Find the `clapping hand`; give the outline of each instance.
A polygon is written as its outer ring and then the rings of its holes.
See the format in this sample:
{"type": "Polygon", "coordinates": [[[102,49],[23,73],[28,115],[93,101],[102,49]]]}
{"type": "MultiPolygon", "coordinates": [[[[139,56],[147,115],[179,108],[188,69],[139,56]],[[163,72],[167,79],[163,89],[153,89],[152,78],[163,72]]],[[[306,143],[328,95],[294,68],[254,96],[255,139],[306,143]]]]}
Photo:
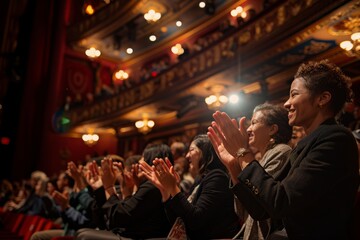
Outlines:
{"type": "Polygon", "coordinates": [[[93,161],[89,166],[89,170],[85,176],[87,183],[91,186],[93,190],[95,190],[103,186],[103,184],[100,175],[100,170],[95,161],[93,161]]]}
{"type": "Polygon", "coordinates": [[[181,189],[177,185],[180,180],[179,176],[174,169],[167,157],[164,162],[164,160],[160,158],[153,159],[154,166],[150,166],[144,161],[140,161],[140,165],[145,175],[162,193],[163,201],[165,201],[171,196],[169,195],[175,196],[181,189]]]}
{"type": "Polygon", "coordinates": [[[83,168],[80,164],[79,167],[76,167],[75,163],[71,161],[67,165],[67,173],[74,179],[75,183],[75,184],[79,190],[85,189],[87,185],[86,182],[85,177],[83,173],[83,168]]]}

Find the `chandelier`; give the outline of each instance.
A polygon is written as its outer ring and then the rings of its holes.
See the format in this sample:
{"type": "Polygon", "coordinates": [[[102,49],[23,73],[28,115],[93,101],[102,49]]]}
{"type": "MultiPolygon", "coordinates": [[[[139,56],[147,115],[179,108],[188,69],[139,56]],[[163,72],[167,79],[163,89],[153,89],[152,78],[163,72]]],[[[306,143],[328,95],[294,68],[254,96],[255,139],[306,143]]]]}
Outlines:
{"type": "Polygon", "coordinates": [[[82,137],[82,139],[86,145],[91,146],[95,145],[98,141],[99,139],[99,135],[95,134],[83,134],[82,137]]]}
{"type": "Polygon", "coordinates": [[[158,21],[161,17],[161,13],[154,11],[156,10],[151,9],[146,13],[144,14],[144,18],[149,22],[154,22],[158,21]]]}
{"type": "Polygon", "coordinates": [[[345,50],[348,56],[352,57],[356,57],[360,58],[360,32],[356,32],[351,35],[350,40],[344,41],[340,43],[340,47],[345,50]]]}
{"type": "Polygon", "coordinates": [[[207,90],[210,90],[213,94],[205,98],[205,101],[209,109],[214,110],[218,110],[224,106],[228,101],[228,97],[222,94],[223,91],[225,87],[222,85],[215,85],[211,87],[207,90]]]}
{"type": "Polygon", "coordinates": [[[114,76],[116,80],[124,80],[128,79],[129,75],[128,73],[123,70],[118,70],[118,71],[114,73],[114,76]]]}
{"type": "Polygon", "coordinates": [[[149,120],[147,115],[145,114],[143,114],[143,119],[135,122],[135,125],[139,132],[145,134],[146,134],[151,131],[154,126],[155,126],[155,122],[153,120],[149,120]]]}
{"type": "Polygon", "coordinates": [[[85,51],[85,54],[90,58],[96,58],[100,56],[101,54],[100,50],[97,49],[93,47],[90,48],[85,51]]]}
{"type": "Polygon", "coordinates": [[[180,55],[184,53],[184,49],[183,49],[181,44],[178,43],[171,48],[172,53],[176,55],[180,55]]]}

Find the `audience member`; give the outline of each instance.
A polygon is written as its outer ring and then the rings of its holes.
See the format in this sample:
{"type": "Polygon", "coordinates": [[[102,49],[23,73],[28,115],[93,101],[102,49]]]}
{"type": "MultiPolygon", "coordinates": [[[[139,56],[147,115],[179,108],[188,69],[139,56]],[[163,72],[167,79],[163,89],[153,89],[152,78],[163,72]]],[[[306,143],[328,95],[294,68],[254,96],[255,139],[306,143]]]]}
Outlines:
{"type": "Polygon", "coordinates": [[[62,217],[63,229],[53,229],[35,232],[31,237],[31,240],[50,240],[53,238],[63,236],[73,236],[78,229],[88,227],[95,227],[95,225],[91,214],[92,212],[90,207],[94,199],[90,195],[88,189],[81,188],[85,185],[80,168],[79,171],[73,162],[68,162],[68,169],[67,173],[62,173],[59,175],[57,183],[59,188],[63,192],[55,191],[53,192],[52,196],[58,207],[59,215],[62,217]]]}
{"type": "MultiPolygon", "coordinates": [[[[116,176],[111,159],[106,158],[102,161],[101,166],[102,171],[97,173],[101,178],[103,186],[96,190],[105,192],[106,199],[100,197],[100,194],[96,195],[96,204],[104,210],[108,219],[107,226],[107,230],[82,229],[77,232],[76,239],[82,240],[111,239],[132,238],[136,239],[153,238],[162,238],[166,237],[170,229],[170,225],[167,219],[161,198],[161,193],[151,182],[146,180],[146,178],[140,170],[138,164],[133,165],[132,171],[135,178],[133,182],[138,183],[138,190],[133,195],[125,196],[120,200],[114,187],[116,176]]],[[[145,162],[152,165],[152,160],[158,157],[163,158],[168,157],[172,163],[173,159],[169,146],[162,144],[148,145],[145,149],[142,157],[145,162]]]]}
{"type": "MultiPolygon", "coordinates": [[[[277,105],[266,104],[262,104],[255,107],[250,125],[247,129],[247,133],[249,137],[249,148],[257,150],[261,157],[258,161],[267,173],[273,176],[283,167],[291,151],[291,147],[287,144],[292,136],[292,128],[288,123],[288,111],[284,108],[277,105]]],[[[240,202],[236,199],[237,206],[240,213],[244,212],[243,217],[245,220],[244,240],[249,240],[267,239],[270,233],[270,231],[276,228],[284,228],[281,224],[276,225],[276,221],[271,221],[268,219],[257,221],[247,214],[240,202]]],[[[246,155],[246,152],[241,153],[246,155]]]]}
{"type": "Polygon", "coordinates": [[[356,194],[359,185],[358,154],[355,140],[350,131],[344,127],[337,124],[335,118],[347,100],[350,100],[350,79],[343,74],[339,68],[324,60],[319,62],[310,62],[300,66],[291,85],[289,98],[284,105],[288,110],[289,125],[303,126],[307,136],[302,139],[291,153],[286,164],[274,178],[264,171],[259,162],[254,161],[254,155],[248,150],[248,135],[244,126],[245,118],[241,118],[238,126],[235,120],[231,120],[225,112],[217,112],[213,115],[215,120],[209,128],[208,134],[219,153],[222,161],[230,172],[233,185],[231,188],[253,218],[259,220],[270,217],[282,219],[287,232],[277,233],[287,235],[291,239],[350,239],[349,231],[356,194]]]}
{"type": "Polygon", "coordinates": [[[154,159],[154,167],[150,167],[148,163],[140,161],[140,165],[148,179],[160,189],[165,206],[167,215],[171,222],[177,224],[179,218],[182,219],[185,225],[187,236],[191,239],[217,239],[234,237],[239,230],[239,221],[234,209],[234,202],[232,193],[228,189],[229,180],[224,166],[220,161],[206,134],[195,136],[190,146],[186,158],[190,161],[190,166],[196,174],[196,177],[193,190],[188,198],[182,193],[178,185],[179,177],[173,167],[169,160],[165,159],[166,163],[161,159],[154,159]]]}

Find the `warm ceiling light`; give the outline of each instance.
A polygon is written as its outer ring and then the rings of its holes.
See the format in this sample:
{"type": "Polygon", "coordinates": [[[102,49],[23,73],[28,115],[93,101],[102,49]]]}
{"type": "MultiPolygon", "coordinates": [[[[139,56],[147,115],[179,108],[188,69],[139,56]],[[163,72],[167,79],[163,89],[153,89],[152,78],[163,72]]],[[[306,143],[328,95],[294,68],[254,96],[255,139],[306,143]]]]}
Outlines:
{"type": "Polygon", "coordinates": [[[92,5],[90,4],[86,6],[85,9],[85,13],[89,15],[95,14],[94,13],[95,11],[92,5]]]}
{"type": "Polygon", "coordinates": [[[177,21],[176,24],[177,27],[181,27],[182,26],[182,22],[181,21],[177,21]]]}
{"type": "Polygon", "coordinates": [[[90,48],[85,51],[85,53],[86,55],[91,58],[96,58],[100,56],[101,54],[100,50],[97,49],[93,47],[90,48]]]}
{"type": "Polygon", "coordinates": [[[155,35],[151,35],[149,38],[149,40],[153,42],[156,41],[156,36],[155,35]]]}
{"type": "Polygon", "coordinates": [[[144,14],[144,18],[149,22],[154,22],[158,21],[161,17],[161,13],[154,11],[156,10],[151,9],[146,13],[144,14]]]}
{"type": "Polygon", "coordinates": [[[153,120],[149,120],[147,114],[144,114],[143,117],[143,119],[135,122],[135,125],[139,132],[146,134],[151,131],[154,126],[155,126],[155,122],[153,120]]]}
{"type": "Polygon", "coordinates": [[[222,92],[225,87],[226,86],[220,85],[214,85],[208,89],[213,93],[213,94],[205,98],[205,101],[208,106],[209,109],[214,110],[218,110],[222,107],[229,101],[228,97],[222,94],[222,92]]]}
{"type": "Polygon", "coordinates": [[[345,50],[347,55],[351,57],[355,57],[353,56],[360,58],[360,32],[356,32],[351,35],[350,40],[344,41],[340,43],[340,47],[345,50]]]}
{"type": "Polygon", "coordinates": [[[184,49],[182,48],[181,44],[177,43],[179,44],[177,44],[171,48],[172,53],[177,54],[175,55],[180,55],[184,53],[184,49]]]}
{"type": "Polygon", "coordinates": [[[235,94],[233,94],[229,96],[229,101],[231,104],[235,104],[239,102],[239,96],[235,94]]]}
{"type": "Polygon", "coordinates": [[[199,3],[199,7],[201,8],[205,8],[206,5],[205,2],[204,3],[203,1],[199,3]]]}
{"type": "Polygon", "coordinates": [[[236,9],[231,10],[230,14],[232,17],[236,17],[240,15],[242,18],[246,18],[246,14],[247,15],[243,8],[244,7],[239,6],[235,8],[236,9]]]}
{"type": "Polygon", "coordinates": [[[133,53],[133,49],[131,48],[127,48],[126,52],[128,53],[126,54],[130,54],[129,55],[133,53]]]}
{"type": "Polygon", "coordinates": [[[99,139],[99,135],[95,134],[83,134],[82,137],[82,139],[86,145],[91,146],[92,146],[97,143],[99,139]]]}
{"type": "Polygon", "coordinates": [[[116,72],[115,71],[114,77],[115,75],[115,79],[120,80],[124,80],[128,79],[129,76],[128,73],[127,74],[124,70],[120,70],[116,72]]]}

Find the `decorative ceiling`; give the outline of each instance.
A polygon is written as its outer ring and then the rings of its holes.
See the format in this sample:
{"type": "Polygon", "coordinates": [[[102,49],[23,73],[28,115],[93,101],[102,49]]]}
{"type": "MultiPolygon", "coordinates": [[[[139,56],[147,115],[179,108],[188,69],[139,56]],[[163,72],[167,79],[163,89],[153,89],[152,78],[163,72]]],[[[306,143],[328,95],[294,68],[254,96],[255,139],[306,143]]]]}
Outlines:
{"type": "Polygon", "coordinates": [[[207,1],[207,8],[199,8],[199,1],[187,0],[160,0],[124,1],[118,0],[102,6],[94,15],[69,26],[68,30],[69,42],[73,49],[83,53],[85,49],[94,46],[102,51],[100,59],[116,63],[118,67],[129,72],[130,78],[136,69],[164,55],[170,56],[171,64],[166,70],[143,84],[111,98],[84,108],[72,110],[65,116],[71,120],[70,132],[84,133],[88,127],[100,131],[115,131],[121,138],[137,134],[134,124],[145,113],[155,122],[155,126],[149,134],[154,137],[165,132],[172,133],[176,127],[211,121],[212,110],[207,109],[204,99],[211,94],[211,86],[222,85],[224,94],[234,93],[241,94],[245,100],[234,108],[227,107],[223,108],[236,116],[251,109],[252,105],[265,100],[281,102],[286,98],[290,82],[299,64],[305,61],[327,58],[339,65],[352,77],[355,83],[359,78],[359,58],[349,56],[339,46],[340,42],[349,39],[349,34],[359,29],[360,1],[329,1],[313,0],[291,1],[237,1],[221,0],[207,1]],[[210,40],[214,33],[221,31],[226,20],[232,25],[233,29],[199,51],[193,50],[199,37],[210,40]],[[184,59],[176,59],[170,48],[177,43],[188,46],[193,51],[184,59]],[[161,13],[161,19],[154,23],[147,22],[142,15],[151,8],[161,13]],[[241,5],[248,14],[244,19],[230,17],[230,11],[241,5]],[[134,54],[128,55],[125,50],[131,46],[134,54]],[[149,41],[149,35],[156,35],[156,42],[149,41]],[[179,28],[175,25],[177,21],[183,22],[179,28]]]}

